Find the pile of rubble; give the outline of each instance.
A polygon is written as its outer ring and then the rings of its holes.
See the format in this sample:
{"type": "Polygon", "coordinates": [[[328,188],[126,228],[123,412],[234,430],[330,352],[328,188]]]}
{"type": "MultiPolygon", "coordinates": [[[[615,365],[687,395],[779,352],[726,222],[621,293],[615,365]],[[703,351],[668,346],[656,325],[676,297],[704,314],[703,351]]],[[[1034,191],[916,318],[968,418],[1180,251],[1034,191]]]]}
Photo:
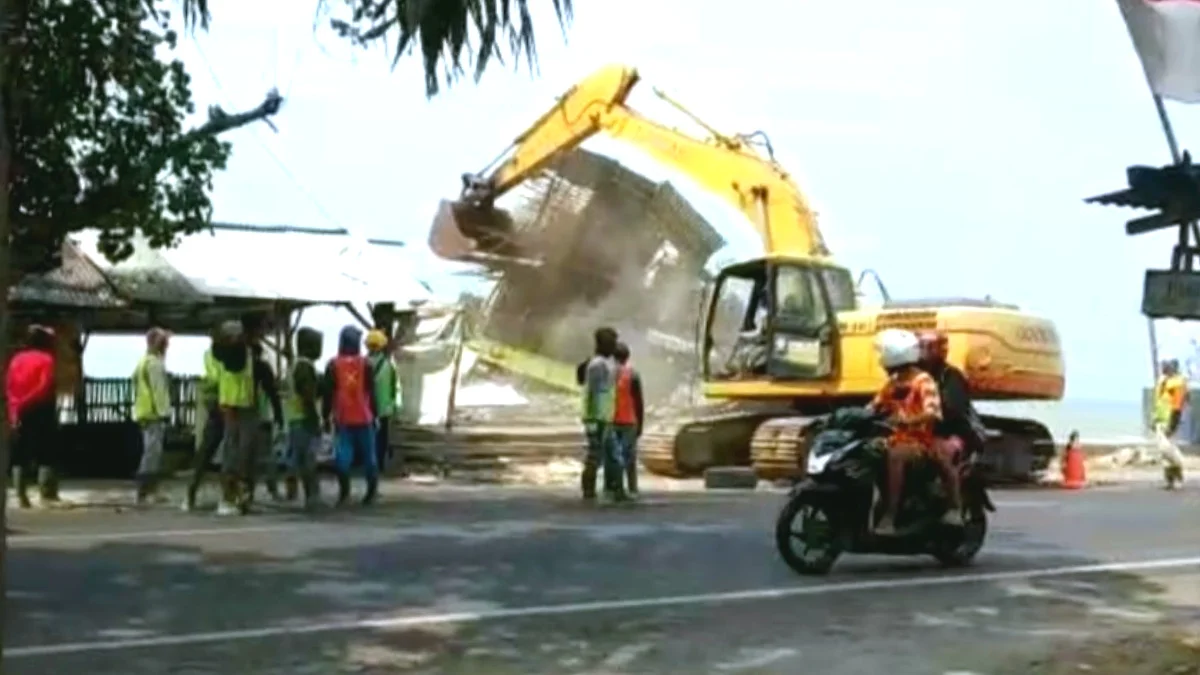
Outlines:
{"type": "MultiPolygon", "coordinates": [[[[1151,468],[1163,466],[1164,461],[1163,454],[1151,441],[1143,445],[1121,447],[1110,453],[1095,455],[1087,458],[1086,463],[1087,468],[1100,471],[1106,470],[1130,468],[1151,468]]],[[[1200,456],[1190,455],[1184,455],[1185,468],[1193,467],[1200,468],[1200,456]]]]}
{"type": "MultiPolygon", "coordinates": [[[[1112,484],[1117,483],[1160,480],[1165,457],[1152,440],[1143,443],[1115,446],[1110,452],[1094,447],[1086,448],[1085,467],[1088,481],[1093,484],[1112,484]]],[[[1045,472],[1043,482],[1049,484],[1056,484],[1061,481],[1061,456],[1053,459],[1045,472]]],[[[1185,449],[1184,462],[1185,476],[1200,473],[1200,455],[1190,454],[1185,449]]]]}

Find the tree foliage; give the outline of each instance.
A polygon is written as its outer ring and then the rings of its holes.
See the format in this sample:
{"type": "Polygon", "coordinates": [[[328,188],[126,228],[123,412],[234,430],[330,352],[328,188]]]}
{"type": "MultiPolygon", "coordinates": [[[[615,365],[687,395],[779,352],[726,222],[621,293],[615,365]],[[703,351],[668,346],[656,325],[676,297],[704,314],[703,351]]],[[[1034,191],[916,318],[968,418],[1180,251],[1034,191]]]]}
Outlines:
{"type": "Polygon", "coordinates": [[[116,261],[130,254],[133,234],[144,234],[153,246],[171,245],[177,236],[207,227],[211,212],[209,196],[214,172],[224,168],[232,148],[209,133],[189,133],[184,127],[186,116],[194,110],[189,77],[181,61],[169,58],[177,39],[165,10],[145,0],[26,0],[15,53],[10,54],[11,69],[5,99],[13,151],[9,215],[12,226],[13,267],[17,274],[52,267],[65,235],[89,227],[101,231],[101,251],[116,261]]]}
{"type": "MultiPolygon", "coordinates": [[[[424,67],[426,96],[432,97],[439,92],[441,81],[451,85],[470,66],[477,81],[493,60],[502,62],[506,52],[518,63],[523,57],[532,69],[536,64],[537,52],[533,21],[528,0],[317,0],[318,7],[334,13],[344,9],[347,17],[330,18],[331,26],[338,35],[358,46],[387,45],[393,53],[393,67],[404,57],[419,49],[424,67]]],[[[182,0],[186,18],[191,26],[207,27],[210,18],[208,0],[182,0]]],[[[565,29],[572,18],[572,0],[549,0],[560,26],[565,29]]]]}

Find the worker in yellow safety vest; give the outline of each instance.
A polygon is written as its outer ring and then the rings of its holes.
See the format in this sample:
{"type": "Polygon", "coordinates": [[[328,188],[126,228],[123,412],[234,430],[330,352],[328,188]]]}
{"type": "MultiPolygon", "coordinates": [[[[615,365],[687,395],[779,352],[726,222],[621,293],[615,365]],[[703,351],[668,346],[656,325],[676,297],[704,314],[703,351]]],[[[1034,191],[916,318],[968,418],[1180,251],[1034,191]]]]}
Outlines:
{"type": "Polygon", "coordinates": [[[1164,461],[1164,478],[1168,489],[1173,489],[1178,484],[1183,482],[1183,455],[1174,439],[1180,425],[1184,409],[1188,403],[1189,396],[1187,380],[1180,374],[1178,361],[1172,359],[1161,362],[1161,375],[1156,383],[1154,401],[1153,420],[1156,442],[1164,461]]]}
{"type": "Polygon", "coordinates": [[[217,390],[218,404],[223,426],[222,495],[218,508],[218,515],[234,515],[248,512],[250,504],[245,488],[249,485],[255,469],[255,453],[259,419],[253,363],[247,332],[241,321],[226,321],[220,326],[221,338],[214,347],[214,357],[220,365],[217,390]]]}
{"type": "Polygon", "coordinates": [[[303,487],[306,508],[312,510],[320,505],[319,484],[316,472],[316,458],[321,439],[320,390],[320,378],[316,364],[321,355],[323,344],[323,335],[317,330],[302,326],[296,333],[296,356],[284,381],[283,406],[287,424],[287,468],[286,489],[288,500],[294,499],[299,485],[303,487]]]}
{"type": "Polygon", "coordinates": [[[162,465],[165,437],[171,414],[169,382],[164,360],[169,341],[169,333],[158,327],[149,330],[146,336],[146,351],[135,368],[132,379],[134,397],[133,406],[134,421],[141,427],[143,446],[140,461],[136,476],[136,502],[140,505],[145,503],[156,489],[162,476],[162,465]]]}
{"type": "Polygon", "coordinates": [[[214,347],[221,338],[219,328],[214,328],[210,334],[210,345],[203,355],[203,372],[196,386],[196,422],[195,433],[196,445],[193,460],[193,472],[188,485],[183,507],[184,511],[192,511],[196,506],[196,499],[199,488],[212,465],[223,440],[224,431],[223,418],[218,405],[218,391],[222,368],[221,364],[214,356],[214,347]]]}
{"type": "Polygon", "coordinates": [[[618,334],[613,328],[601,327],[594,332],[594,354],[576,373],[581,383],[581,420],[584,424],[587,449],[584,466],[581,475],[581,488],[585,500],[595,500],[597,472],[603,467],[604,496],[612,501],[625,501],[624,479],[620,454],[613,431],[613,424],[615,408],[615,389],[618,367],[614,357],[618,341],[618,334]]]}
{"type": "MultiPolygon", "coordinates": [[[[255,454],[256,460],[264,470],[264,478],[268,493],[276,502],[282,499],[278,486],[279,461],[275,454],[275,443],[276,431],[283,432],[284,418],[275,375],[267,360],[261,342],[255,341],[251,345],[255,383],[255,394],[259,420],[255,446],[255,454]]],[[[255,487],[254,472],[248,478],[248,500],[253,501],[255,487]]]]}

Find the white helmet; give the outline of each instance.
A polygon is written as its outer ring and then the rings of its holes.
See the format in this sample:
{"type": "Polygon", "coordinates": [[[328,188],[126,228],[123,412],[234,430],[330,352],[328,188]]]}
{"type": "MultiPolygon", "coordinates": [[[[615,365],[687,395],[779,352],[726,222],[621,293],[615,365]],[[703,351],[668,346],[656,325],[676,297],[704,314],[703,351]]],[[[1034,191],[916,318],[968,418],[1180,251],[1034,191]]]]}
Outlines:
{"type": "Polygon", "coordinates": [[[887,329],[878,333],[876,337],[876,348],[879,353],[880,365],[887,370],[918,363],[921,355],[920,345],[918,337],[912,331],[897,329],[887,329]]]}

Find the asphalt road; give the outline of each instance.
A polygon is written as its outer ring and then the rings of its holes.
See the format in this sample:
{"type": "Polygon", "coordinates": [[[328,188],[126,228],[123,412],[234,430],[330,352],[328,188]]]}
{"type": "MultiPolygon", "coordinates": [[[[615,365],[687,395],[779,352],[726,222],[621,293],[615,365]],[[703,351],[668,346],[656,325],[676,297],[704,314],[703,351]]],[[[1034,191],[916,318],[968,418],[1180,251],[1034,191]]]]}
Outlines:
{"type": "Polygon", "coordinates": [[[489,488],[449,493],[417,488],[370,509],[354,508],[309,518],[285,511],[232,520],[164,508],[120,513],[102,510],[14,514],[12,525],[4,672],[19,675],[237,673],[291,674],[380,673],[825,673],[829,675],[1023,672],[1023,664],[1071,638],[1200,620],[1200,488],[1171,493],[1142,487],[1075,492],[1001,491],[988,543],[973,569],[948,571],[923,558],[844,557],[827,579],[799,579],[777,559],[769,533],[780,495],[658,495],[630,508],[586,508],[569,494],[489,488]]]}

